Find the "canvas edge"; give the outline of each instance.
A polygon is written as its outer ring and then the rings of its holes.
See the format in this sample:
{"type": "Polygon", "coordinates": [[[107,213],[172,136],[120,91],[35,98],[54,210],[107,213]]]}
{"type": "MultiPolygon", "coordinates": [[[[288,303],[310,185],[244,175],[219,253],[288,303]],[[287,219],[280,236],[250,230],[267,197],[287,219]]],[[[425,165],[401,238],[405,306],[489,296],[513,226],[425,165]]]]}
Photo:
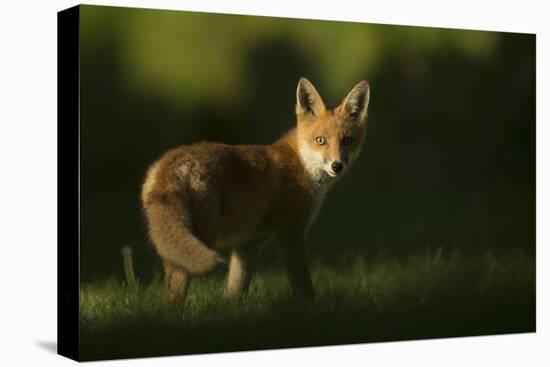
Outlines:
{"type": "Polygon", "coordinates": [[[57,257],[57,353],[73,360],[80,360],[79,313],[79,260],[80,238],[80,204],[79,200],[80,190],[80,135],[79,102],[80,95],[79,68],[79,35],[80,7],[76,6],[57,12],[57,81],[58,85],[57,104],[57,136],[58,140],[57,153],[58,170],[57,175],[58,182],[57,191],[58,196],[57,257]]]}

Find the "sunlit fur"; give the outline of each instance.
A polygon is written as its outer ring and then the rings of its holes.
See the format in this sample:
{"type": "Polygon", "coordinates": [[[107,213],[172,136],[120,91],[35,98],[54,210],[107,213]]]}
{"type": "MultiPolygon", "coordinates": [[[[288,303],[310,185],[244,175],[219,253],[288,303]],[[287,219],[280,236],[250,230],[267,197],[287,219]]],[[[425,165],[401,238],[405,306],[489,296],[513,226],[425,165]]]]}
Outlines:
{"type": "Polygon", "coordinates": [[[357,156],[363,143],[370,87],[364,81],[357,84],[337,108],[326,108],[317,90],[307,79],[301,78],[296,93],[297,126],[270,145],[233,145],[205,142],[181,146],[167,152],[149,168],[142,190],[142,202],[152,243],[164,263],[167,299],[171,301],[184,299],[191,274],[206,274],[226,261],[218,251],[228,248],[231,252],[226,294],[232,300],[246,292],[252,276],[251,269],[258,251],[263,243],[277,237],[287,268],[289,279],[294,293],[308,297],[313,297],[313,286],[308,268],[304,238],[321,205],[323,199],[335,178],[342,175],[357,156]],[[343,168],[338,173],[332,169],[333,162],[342,162],[343,168]]]}

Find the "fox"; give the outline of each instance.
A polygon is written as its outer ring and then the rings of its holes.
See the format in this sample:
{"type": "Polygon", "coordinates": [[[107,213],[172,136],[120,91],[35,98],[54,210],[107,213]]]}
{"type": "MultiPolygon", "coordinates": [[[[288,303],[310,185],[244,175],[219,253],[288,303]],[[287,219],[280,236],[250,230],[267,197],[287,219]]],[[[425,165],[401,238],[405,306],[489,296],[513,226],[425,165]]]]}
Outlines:
{"type": "Polygon", "coordinates": [[[255,268],[255,260],[262,245],[277,238],[292,294],[305,299],[314,299],[314,289],[309,268],[305,243],[306,236],[319,211],[328,190],[347,170],[360,153],[365,137],[367,114],[370,96],[369,83],[363,80],[356,84],[337,107],[327,107],[313,84],[308,79],[301,77],[296,88],[295,126],[270,145],[233,145],[203,141],[170,149],[149,167],[141,191],[141,199],[150,239],[163,264],[165,297],[169,303],[185,300],[192,276],[209,273],[227,261],[221,254],[223,250],[229,253],[228,271],[224,294],[230,300],[239,300],[247,293],[255,268]]]}

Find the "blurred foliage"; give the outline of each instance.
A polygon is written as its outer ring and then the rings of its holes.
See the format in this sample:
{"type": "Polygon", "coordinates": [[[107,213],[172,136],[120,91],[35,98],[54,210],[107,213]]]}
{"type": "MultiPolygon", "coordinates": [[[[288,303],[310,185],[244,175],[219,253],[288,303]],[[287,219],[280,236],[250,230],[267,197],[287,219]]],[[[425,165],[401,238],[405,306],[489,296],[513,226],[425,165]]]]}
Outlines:
{"type": "MultiPolygon", "coordinates": [[[[300,75],[311,79],[327,103],[336,105],[356,82],[367,78],[372,86],[367,139],[362,155],[342,180],[333,189],[310,236],[310,252],[317,257],[339,259],[357,251],[368,254],[384,252],[398,257],[428,246],[454,246],[470,251],[518,247],[534,255],[535,161],[535,35],[397,26],[107,7],[81,6],[81,270],[83,279],[108,276],[120,269],[120,248],[130,244],[135,250],[137,274],[150,275],[159,262],[147,239],[138,196],[147,166],[167,149],[199,140],[268,144],[294,125],[295,87],[300,75]]],[[[263,262],[277,264],[274,247],[264,250],[263,262]]]]}
{"type": "Polygon", "coordinates": [[[493,54],[498,38],[496,33],[413,27],[393,27],[355,23],[201,13],[85,6],[81,26],[84,58],[93,58],[104,50],[106,39],[115,42],[124,81],[128,87],[145,94],[153,94],[181,107],[190,107],[197,103],[227,104],[244,104],[257,96],[249,87],[251,77],[248,63],[251,52],[267,44],[281,42],[307,64],[312,66],[308,72],[319,77],[315,79],[331,97],[340,97],[342,91],[357,82],[358,77],[375,74],[382,66],[389,52],[397,47],[416,53],[410,71],[416,73],[426,67],[424,60],[441,47],[481,60],[487,60],[493,54]]]}

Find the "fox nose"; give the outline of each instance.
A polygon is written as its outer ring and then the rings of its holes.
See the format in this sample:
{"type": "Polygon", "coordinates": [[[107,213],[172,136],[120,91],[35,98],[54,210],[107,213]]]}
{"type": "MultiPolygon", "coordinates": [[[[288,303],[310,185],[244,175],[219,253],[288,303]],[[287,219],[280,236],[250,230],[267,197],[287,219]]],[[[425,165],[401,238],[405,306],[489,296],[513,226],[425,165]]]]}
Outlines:
{"type": "Polygon", "coordinates": [[[332,170],[336,173],[340,172],[342,170],[343,166],[342,162],[338,161],[334,161],[331,166],[332,170]]]}

